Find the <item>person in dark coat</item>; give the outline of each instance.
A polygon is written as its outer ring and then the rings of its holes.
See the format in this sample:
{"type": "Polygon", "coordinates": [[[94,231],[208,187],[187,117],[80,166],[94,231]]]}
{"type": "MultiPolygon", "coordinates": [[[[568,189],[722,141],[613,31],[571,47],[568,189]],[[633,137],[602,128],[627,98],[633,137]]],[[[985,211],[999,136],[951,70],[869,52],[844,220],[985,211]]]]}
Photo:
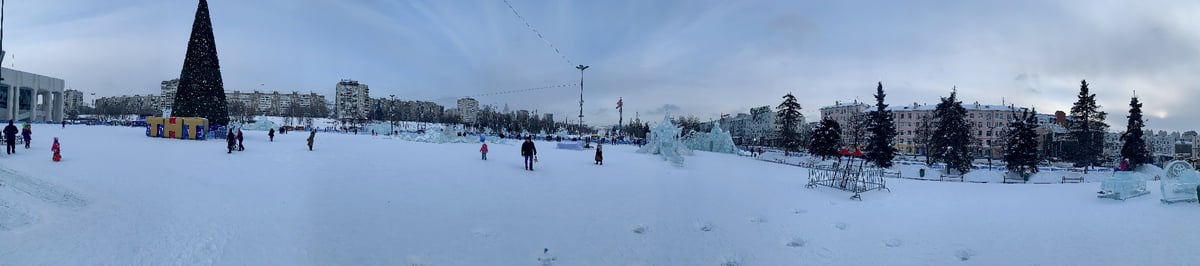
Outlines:
{"type": "Polygon", "coordinates": [[[16,150],[15,147],[16,147],[15,143],[17,134],[19,131],[15,125],[14,125],[12,120],[10,120],[8,125],[5,127],[3,131],[6,142],[6,150],[7,154],[15,154],[16,150]]]}
{"type": "Polygon", "coordinates": [[[226,138],[227,140],[227,147],[228,151],[227,153],[231,154],[236,144],[236,135],[235,135],[233,130],[231,128],[228,133],[226,138]]]}
{"type": "Polygon", "coordinates": [[[602,145],[601,143],[598,143],[596,147],[595,160],[595,164],[599,165],[603,165],[602,145]]]}
{"type": "Polygon", "coordinates": [[[273,142],[273,138],[275,135],[275,129],[273,128],[271,128],[268,134],[270,143],[271,142],[273,142]]]}
{"type": "Polygon", "coordinates": [[[525,165],[525,169],[529,171],[533,171],[533,164],[536,159],[536,155],[537,153],[535,145],[532,141],[530,137],[527,136],[521,148],[521,154],[524,158],[525,165]]]}
{"type": "Polygon", "coordinates": [[[243,140],[244,140],[242,131],[239,128],[236,135],[237,141],[238,151],[244,151],[243,140]]]}
{"type": "Polygon", "coordinates": [[[310,151],[312,151],[313,147],[314,138],[315,138],[316,131],[312,131],[311,130],[310,135],[307,139],[307,144],[310,151]]]}
{"type": "Polygon", "coordinates": [[[64,119],[61,123],[62,123],[62,128],[65,128],[66,122],[64,119]]]}

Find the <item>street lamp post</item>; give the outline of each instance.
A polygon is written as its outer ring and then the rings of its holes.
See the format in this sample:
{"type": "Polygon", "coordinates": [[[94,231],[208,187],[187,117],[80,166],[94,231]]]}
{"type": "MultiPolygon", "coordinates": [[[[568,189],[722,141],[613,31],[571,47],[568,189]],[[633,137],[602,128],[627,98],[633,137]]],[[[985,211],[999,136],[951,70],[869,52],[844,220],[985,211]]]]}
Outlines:
{"type": "Polygon", "coordinates": [[[580,89],[580,104],[579,123],[579,127],[580,135],[583,135],[583,107],[584,99],[583,101],[584,76],[583,71],[590,67],[583,65],[578,65],[576,68],[580,70],[581,74],[580,89]]]}
{"type": "Polygon", "coordinates": [[[395,121],[395,108],[394,104],[395,96],[396,95],[392,94],[388,96],[392,97],[389,103],[389,120],[391,120],[391,131],[387,134],[390,135],[394,132],[395,132],[394,127],[396,122],[395,121]]]}

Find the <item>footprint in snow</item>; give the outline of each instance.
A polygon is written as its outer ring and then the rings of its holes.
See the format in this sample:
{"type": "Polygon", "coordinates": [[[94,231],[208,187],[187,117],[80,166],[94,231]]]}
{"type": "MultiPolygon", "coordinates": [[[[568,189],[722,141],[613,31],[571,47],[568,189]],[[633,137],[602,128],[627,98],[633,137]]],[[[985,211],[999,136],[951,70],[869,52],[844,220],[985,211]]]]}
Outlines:
{"type": "Polygon", "coordinates": [[[845,223],[839,222],[834,225],[834,227],[840,230],[844,230],[846,229],[848,225],[845,223]]]}
{"type": "Polygon", "coordinates": [[[471,232],[473,236],[480,238],[490,238],[495,235],[494,234],[491,230],[487,229],[480,228],[474,229],[471,232]]]}
{"type": "Polygon", "coordinates": [[[970,259],[977,254],[974,250],[967,248],[963,249],[960,249],[955,252],[955,257],[956,257],[962,261],[966,261],[970,259]]]}
{"type": "Polygon", "coordinates": [[[720,264],[722,266],[738,266],[742,265],[741,259],[737,257],[725,257],[721,259],[720,264]]]}
{"type": "Polygon", "coordinates": [[[749,219],[749,220],[751,223],[760,224],[768,222],[766,221],[768,220],[764,217],[760,216],[756,216],[749,219]]]}
{"type": "Polygon", "coordinates": [[[808,211],[805,209],[794,209],[792,212],[792,214],[800,215],[801,214],[806,214],[808,211]]]}
{"type": "Polygon", "coordinates": [[[806,240],[802,238],[798,237],[796,237],[787,242],[785,245],[789,247],[804,247],[806,244],[806,240]]]}
{"type": "Polygon", "coordinates": [[[648,227],[645,225],[636,225],[632,230],[633,233],[640,234],[644,234],[648,232],[648,227]]]}
{"type": "Polygon", "coordinates": [[[890,239],[884,241],[885,246],[890,247],[900,247],[903,243],[903,241],[899,239],[890,239]]]}
{"type": "Polygon", "coordinates": [[[700,222],[695,225],[697,229],[698,230],[702,232],[709,232],[713,230],[714,230],[714,226],[712,224],[705,222],[700,222]]]}

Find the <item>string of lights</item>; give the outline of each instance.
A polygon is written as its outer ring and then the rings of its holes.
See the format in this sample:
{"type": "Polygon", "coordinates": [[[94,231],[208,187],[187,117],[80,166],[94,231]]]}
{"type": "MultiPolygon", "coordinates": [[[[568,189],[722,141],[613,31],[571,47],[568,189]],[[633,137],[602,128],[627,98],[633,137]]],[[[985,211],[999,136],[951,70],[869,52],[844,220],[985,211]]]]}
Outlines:
{"type": "Polygon", "coordinates": [[[510,9],[517,18],[531,31],[536,34],[538,38],[548,45],[557,54],[564,60],[569,64],[567,65],[574,67],[574,63],[566,56],[552,43],[544,37],[542,33],[531,25],[528,20],[523,17],[511,4],[508,0],[502,0],[510,9]]]}

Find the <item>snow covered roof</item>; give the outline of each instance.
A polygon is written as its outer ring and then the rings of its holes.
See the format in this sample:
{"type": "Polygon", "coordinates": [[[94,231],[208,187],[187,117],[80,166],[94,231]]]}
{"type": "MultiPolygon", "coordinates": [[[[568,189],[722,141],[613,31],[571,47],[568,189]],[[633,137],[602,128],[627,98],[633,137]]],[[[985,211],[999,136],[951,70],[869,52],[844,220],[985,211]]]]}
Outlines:
{"type": "MultiPolygon", "coordinates": [[[[982,111],[995,110],[1005,111],[1014,109],[1018,111],[1026,109],[1023,107],[1018,107],[999,105],[968,104],[961,104],[967,110],[980,110],[982,111]]],[[[925,104],[920,105],[889,106],[888,110],[893,111],[931,111],[935,109],[937,105],[925,104]]]]}

